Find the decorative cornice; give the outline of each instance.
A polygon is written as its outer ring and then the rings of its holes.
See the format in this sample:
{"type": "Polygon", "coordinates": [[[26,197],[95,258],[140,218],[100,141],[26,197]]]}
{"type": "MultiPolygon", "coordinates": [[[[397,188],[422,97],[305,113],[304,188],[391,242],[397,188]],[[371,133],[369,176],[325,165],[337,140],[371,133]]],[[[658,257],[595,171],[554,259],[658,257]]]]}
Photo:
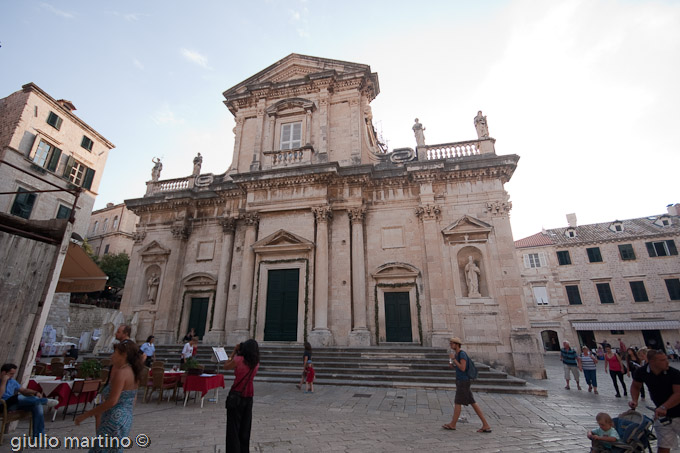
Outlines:
{"type": "Polygon", "coordinates": [[[317,223],[322,222],[327,222],[332,216],[332,209],[328,206],[321,206],[317,207],[313,207],[311,208],[314,215],[317,223]]]}
{"type": "Polygon", "coordinates": [[[183,220],[176,221],[171,228],[171,233],[175,239],[179,239],[185,241],[189,238],[192,232],[192,222],[187,219],[181,219],[183,220]]]}
{"type": "Polygon", "coordinates": [[[507,216],[512,208],[512,202],[510,201],[504,202],[506,201],[495,201],[491,202],[486,202],[486,212],[490,212],[494,216],[507,216]]]}
{"type": "Polygon", "coordinates": [[[141,230],[133,233],[132,236],[133,240],[135,244],[141,244],[144,240],[145,239],[147,234],[145,230],[141,230]]]}
{"type": "Polygon", "coordinates": [[[437,205],[426,204],[415,209],[415,213],[418,218],[422,221],[427,220],[439,220],[441,213],[441,206],[437,205]]]}

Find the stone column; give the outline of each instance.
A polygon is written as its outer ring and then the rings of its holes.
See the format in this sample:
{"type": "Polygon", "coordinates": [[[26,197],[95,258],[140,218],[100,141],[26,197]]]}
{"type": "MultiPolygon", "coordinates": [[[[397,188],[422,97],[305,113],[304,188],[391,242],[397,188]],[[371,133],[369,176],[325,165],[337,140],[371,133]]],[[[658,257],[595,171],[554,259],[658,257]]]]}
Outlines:
{"type": "Polygon", "coordinates": [[[243,250],[243,257],[240,286],[240,295],[238,303],[236,329],[235,331],[228,334],[227,339],[229,344],[233,344],[244,341],[250,338],[250,317],[254,283],[253,279],[254,275],[255,255],[252,246],[256,241],[259,216],[257,213],[248,213],[243,218],[246,228],[243,250]]]}
{"type": "Polygon", "coordinates": [[[367,324],[366,319],[367,315],[366,300],[366,284],[364,254],[363,223],[365,212],[365,208],[352,208],[347,211],[350,218],[352,239],[351,250],[352,282],[353,318],[353,329],[349,336],[349,344],[352,346],[370,346],[370,333],[367,328],[367,324]]]}
{"type": "Polygon", "coordinates": [[[318,115],[319,127],[319,141],[318,146],[315,146],[317,154],[317,159],[321,162],[325,162],[328,160],[328,156],[330,139],[330,117],[329,113],[330,107],[330,94],[328,88],[326,86],[319,91],[319,111],[318,115]]]}
{"type": "Polygon", "coordinates": [[[212,329],[204,336],[204,343],[221,344],[225,341],[225,333],[224,329],[225,325],[226,317],[227,296],[230,283],[230,273],[233,251],[234,235],[236,220],[235,218],[222,218],[221,223],[223,230],[223,237],[215,300],[215,305],[212,317],[212,329]]]}
{"type": "Polygon", "coordinates": [[[238,171],[240,151],[240,145],[244,122],[244,117],[236,117],[235,120],[236,125],[233,129],[234,137],[234,151],[231,164],[227,172],[230,174],[237,173],[238,171]]]}
{"type": "Polygon", "coordinates": [[[314,286],[314,326],[312,331],[309,336],[310,343],[314,346],[328,346],[332,344],[332,335],[328,328],[328,270],[329,266],[328,257],[328,221],[332,214],[331,209],[326,206],[312,208],[316,221],[316,237],[315,260],[314,271],[315,275],[314,286]]]}
{"type": "Polygon", "coordinates": [[[447,321],[448,310],[445,296],[441,232],[438,225],[441,209],[439,205],[426,203],[416,208],[416,214],[423,224],[423,229],[426,259],[427,278],[429,293],[429,309],[425,309],[425,317],[432,330],[432,337],[431,342],[432,346],[443,346],[447,344],[450,337],[447,321]]]}
{"type": "Polygon", "coordinates": [[[257,116],[255,142],[253,152],[253,159],[250,165],[250,171],[256,171],[261,169],[261,155],[263,144],[263,138],[265,131],[265,107],[266,99],[259,99],[256,112],[257,116]]]}

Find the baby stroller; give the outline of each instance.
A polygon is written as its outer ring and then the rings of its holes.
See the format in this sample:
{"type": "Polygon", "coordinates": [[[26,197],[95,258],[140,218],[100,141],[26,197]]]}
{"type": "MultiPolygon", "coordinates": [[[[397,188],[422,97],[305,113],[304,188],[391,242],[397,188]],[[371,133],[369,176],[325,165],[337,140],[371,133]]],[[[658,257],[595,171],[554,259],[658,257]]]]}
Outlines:
{"type": "Polygon", "coordinates": [[[630,410],[621,414],[613,419],[614,425],[622,441],[613,443],[611,450],[598,450],[596,446],[590,451],[603,451],[619,453],[642,453],[647,449],[652,453],[652,449],[650,442],[656,438],[652,431],[653,424],[653,420],[646,416],[634,410],[630,410]]]}

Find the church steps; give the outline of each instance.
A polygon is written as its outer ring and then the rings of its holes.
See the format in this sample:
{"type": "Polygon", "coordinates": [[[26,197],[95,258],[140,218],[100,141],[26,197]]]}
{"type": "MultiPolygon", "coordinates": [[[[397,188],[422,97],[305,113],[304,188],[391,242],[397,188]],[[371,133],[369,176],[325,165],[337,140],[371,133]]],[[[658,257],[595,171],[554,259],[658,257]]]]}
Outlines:
{"type": "MultiPolygon", "coordinates": [[[[316,373],[315,383],[319,385],[351,385],[369,387],[414,388],[429,389],[455,390],[455,373],[448,366],[447,349],[423,347],[411,345],[397,345],[366,348],[343,347],[315,348],[312,355],[316,373]]],[[[263,343],[260,350],[261,366],[255,381],[298,384],[300,380],[303,346],[294,344],[273,344],[263,343]]],[[[527,385],[526,381],[519,379],[480,363],[476,363],[480,375],[471,388],[479,392],[504,393],[514,393],[546,395],[544,390],[527,385]]],[[[156,350],[156,359],[166,361],[168,367],[178,363],[182,345],[157,345],[156,350]]],[[[200,344],[197,357],[198,362],[206,366],[206,372],[214,372],[217,364],[212,362],[213,354],[209,345],[200,344]]],[[[231,382],[231,372],[219,371],[227,377],[227,383],[231,382]]],[[[231,347],[226,352],[231,353],[231,347]]]]}

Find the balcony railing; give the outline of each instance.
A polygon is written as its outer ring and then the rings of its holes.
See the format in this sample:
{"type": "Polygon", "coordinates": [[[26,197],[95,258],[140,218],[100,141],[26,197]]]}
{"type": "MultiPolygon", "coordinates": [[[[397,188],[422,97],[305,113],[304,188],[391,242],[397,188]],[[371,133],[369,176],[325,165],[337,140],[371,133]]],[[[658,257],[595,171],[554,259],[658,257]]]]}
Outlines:
{"type": "Polygon", "coordinates": [[[311,146],[304,146],[304,147],[288,150],[264,151],[264,162],[263,169],[272,169],[298,165],[311,164],[313,149],[311,146]]]}
{"type": "Polygon", "coordinates": [[[456,159],[483,154],[491,154],[495,153],[494,146],[495,139],[490,139],[464,141],[433,145],[418,146],[418,160],[456,159]]]}

